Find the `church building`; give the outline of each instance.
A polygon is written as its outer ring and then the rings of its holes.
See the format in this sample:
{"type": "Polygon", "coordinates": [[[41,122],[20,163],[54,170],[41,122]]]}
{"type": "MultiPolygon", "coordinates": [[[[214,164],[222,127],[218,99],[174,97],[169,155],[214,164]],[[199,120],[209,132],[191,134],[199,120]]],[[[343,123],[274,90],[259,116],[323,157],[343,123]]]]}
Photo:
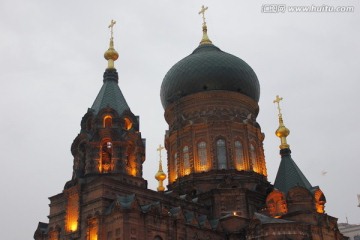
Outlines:
{"type": "Polygon", "coordinates": [[[203,36],[198,47],[190,54],[175,64],[166,74],[161,85],[160,95],[168,128],[165,134],[164,147],[159,146],[159,169],[155,176],[159,183],[157,191],[148,188],[143,176],[146,142],[139,129],[139,117],[132,112],[118,85],[118,75],[115,65],[118,55],[114,47],[113,31],[114,21],[110,23],[111,34],[110,45],[104,56],[108,64],[103,76],[103,85],[93,103],[81,120],[81,129],[70,147],[73,158],[73,174],[60,193],[50,197],[50,210],[48,223],[39,222],[34,234],[34,240],[188,240],[192,239],[205,240],[265,239],[270,240],[290,239],[295,240],[317,239],[321,240],[348,239],[339,232],[337,218],[328,215],[325,211],[326,198],[320,188],[311,184],[292,158],[287,138],[290,132],[285,126],[280,106],[281,99],[278,95],[274,101],[278,108],[279,124],[275,134],[280,138],[280,163],[274,185],[268,181],[263,145],[264,135],[257,120],[259,109],[260,85],[255,72],[247,63],[238,57],[223,51],[212,43],[207,34],[207,27],[204,15],[206,8],[200,10],[203,20],[203,36]],[[167,174],[163,173],[161,154],[163,147],[167,152],[167,174]],[[164,186],[167,178],[168,184],[164,186]]]}

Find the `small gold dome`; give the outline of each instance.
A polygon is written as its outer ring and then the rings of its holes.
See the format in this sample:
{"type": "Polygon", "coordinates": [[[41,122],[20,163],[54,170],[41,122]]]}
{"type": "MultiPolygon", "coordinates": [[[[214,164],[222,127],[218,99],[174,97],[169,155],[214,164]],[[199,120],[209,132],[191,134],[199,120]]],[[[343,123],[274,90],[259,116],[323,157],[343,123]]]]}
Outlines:
{"type": "Polygon", "coordinates": [[[104,53],[104,57],[106,60],[110,60],[110,59],[114,61],[116,61],[118,59],[119,55],[117,51],[112,47],[111,47],[104,53]]]}
{"type": "Polygon", "coordinates": [[[166,174],[161,170],[160,170],[156,173],[155,178],[156,180],[160,181],[164,181],[166,178],[166,174]]]}
{"type": "Polygon", "coordinates": [[[290,131],[289,129],[284,126],[279,126],[279,127],[276,131],[275,133],[279,138],[286,137],[289,135],[290,131]]]}

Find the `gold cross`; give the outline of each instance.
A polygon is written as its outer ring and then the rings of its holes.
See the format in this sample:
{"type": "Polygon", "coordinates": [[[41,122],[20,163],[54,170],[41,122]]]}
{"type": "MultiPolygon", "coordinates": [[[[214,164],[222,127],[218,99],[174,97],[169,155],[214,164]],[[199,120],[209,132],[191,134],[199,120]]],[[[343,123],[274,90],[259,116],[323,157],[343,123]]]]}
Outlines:
{"type": "Polygon", "coordinates": [[[159,148],[158,146],[157,150],[159,153],[159,157],[161,162],[161,156],[162,158],[161,151],[164,149],[166,148],[160,145],[162,144],[159,144],[159,148]]]}
{"type": "Polygon", "coordinates": [[[277,95],[275,101],[274,99],[273,103],[277,103],[277,108],[279,112],[279,117],[281,114],[280,101],[284,100],[283,99],[282,97],[279,97],[279,95],[277,95]]]}
{"type": "Polygon", "coordinates": [[[205,17],[205,12],[208,8],[209,7],[204,7],[204,5],[202,5],[202,7],[200,11],[199,10],[199,14],[202,14],[203,22],[204,26],[206,24],[205,17]]]}
{"type": "Polygon", "coordinates": [[[113,38],[113,28],[116,23],[116,22],[117,21],[111,20],[111,22],[109,26],[107,27],[111,29],[111,38],[113,38]]]}

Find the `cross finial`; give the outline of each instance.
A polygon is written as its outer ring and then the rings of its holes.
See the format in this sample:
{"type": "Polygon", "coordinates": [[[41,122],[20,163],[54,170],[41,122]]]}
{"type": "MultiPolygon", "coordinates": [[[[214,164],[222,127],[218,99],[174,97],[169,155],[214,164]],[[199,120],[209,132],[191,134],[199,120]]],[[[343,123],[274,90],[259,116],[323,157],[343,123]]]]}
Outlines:
{"type": "Polygon", "coordinates": [[[204,25],[206,25],[205,16],[205,12],[208,8],[209,7],[204,7],[204,5],[202,5],[201,10],[200,9],[199,14],[202,14],[203,24],[204,25]]]}
{"type": "Polygon", "coordinates": [[[107,27],[110,28],[111,32],[111,40],[113,37],[113,28],[116,23],[116,21],[112,20],[111,19],[110,25],[107,27]]]}
{"type": "Polygon", "coordinates": [[[280,101],[284,100],[283,99],[282,97],[279,97],[279,95],[277,95],[275,100],[272,102],[277,104],[277,107],[279,114],[280,117],[281,115],[280,101]]]}
{"type": "Polygon", "coordinates": [[[161,162],[161,156],[162,158],[161,151],[164,149],[166,148],[160,145],[162,144],[159,144],[159,148],[158,146],[157,150],[159,153],[159,157],[161,162]]]}

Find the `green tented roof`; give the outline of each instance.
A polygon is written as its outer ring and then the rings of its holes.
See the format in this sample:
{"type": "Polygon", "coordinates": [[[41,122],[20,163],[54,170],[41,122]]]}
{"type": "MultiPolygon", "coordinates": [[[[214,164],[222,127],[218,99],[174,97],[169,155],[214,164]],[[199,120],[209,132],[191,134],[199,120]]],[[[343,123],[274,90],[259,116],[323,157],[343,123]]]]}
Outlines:
{"type": "Polygon", "coordinates": [[[277,175],[275,180],[274,187],[283,192],[286,194],[291,188],[297,186],[301,186],[306,188],[310,190],[312,189],[312,187],[310,183],[291,157],[291,153],[290,149],[284,149],[282,153],[281,163],[280,164],[277,175]]]}
{"type": "Polygon", "coordinates": [[[117,80],[117,73],[115,72],[108,72],[109,70],[106,71],[104,75],[104,83],[97,96],[91,108],[95,111],[96,115],[101,109],[109,107],[113,109],[120,115],[126,110],[129,110],[129,107],[118,85],[117,80]]]}

